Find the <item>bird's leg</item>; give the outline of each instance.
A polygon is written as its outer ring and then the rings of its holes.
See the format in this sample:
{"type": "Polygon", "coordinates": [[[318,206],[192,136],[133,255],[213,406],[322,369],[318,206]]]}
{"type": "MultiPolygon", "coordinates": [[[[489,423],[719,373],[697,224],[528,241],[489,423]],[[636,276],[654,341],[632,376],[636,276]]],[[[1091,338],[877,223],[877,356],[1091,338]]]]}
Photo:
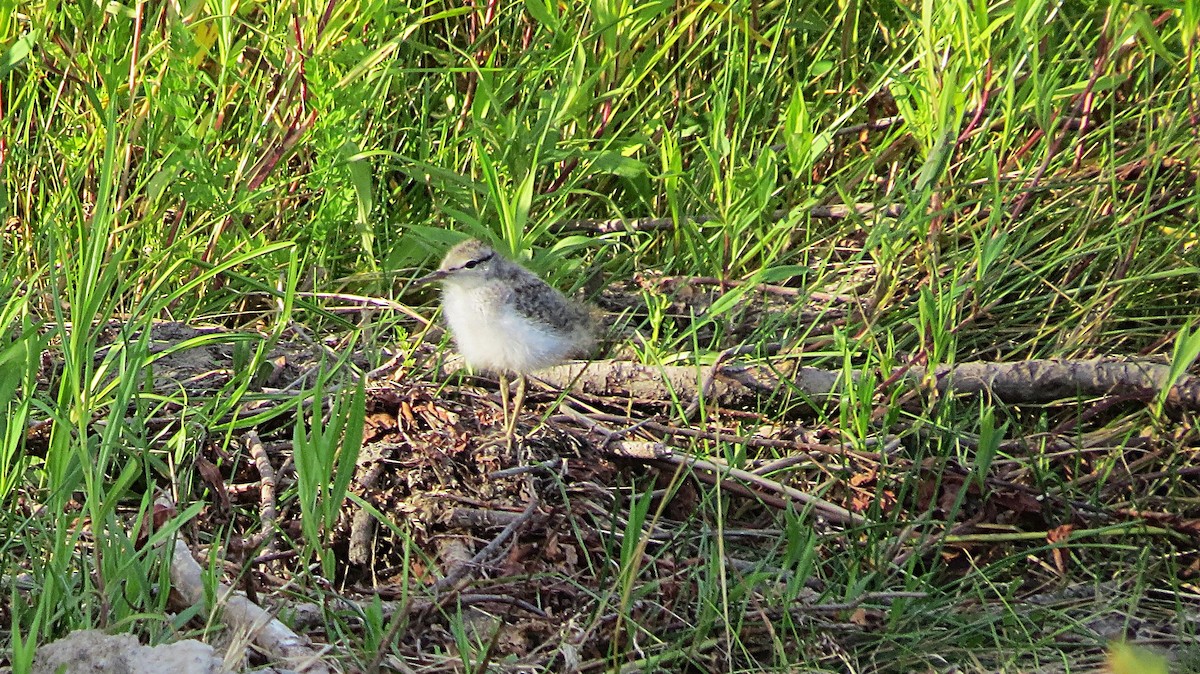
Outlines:
{"type": "Polygon", "coordinates": [[[507,420],[505,432],[506,438],[510,448],[514,440],[517,421],[522,408],[525,396],[527,380],[524,374],[520,374],[517,383],[517,388],[512,408],[512,414],[511,418],[507,420]]]}
{"type": "Polygon", "coordinates": [[[502,416],[506,430],[508,428],[509,410],[509,383],[507,373],[501,372],[499,375],[499,389],[502,407],[502,416]]]}

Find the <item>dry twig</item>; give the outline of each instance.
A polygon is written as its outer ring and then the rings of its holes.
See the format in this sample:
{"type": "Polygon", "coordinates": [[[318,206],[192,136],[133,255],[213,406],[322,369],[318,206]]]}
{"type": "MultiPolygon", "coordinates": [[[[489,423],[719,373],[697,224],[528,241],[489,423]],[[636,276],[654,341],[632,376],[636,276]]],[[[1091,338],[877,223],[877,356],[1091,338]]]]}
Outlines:
{"type": "Polygon", "coordinates": [[[658,461],[702,471],[740,481],[781,495],[796,502],[802,506],[810,506],[830,520],[842,525],[862,525],[868,522],[862,517],[825,500],[748,471],[732,467],[716,461],[678,454],[662,443],[639,441],[618,440],[611,443],[605,450],[613,456],[658,461]]]}
{"type": "Polygon", "coordinates": [[[260,533],[247,542],[246,549],[257,547],[266,542],[261,554],[270,554],[276,551],[275,533],[277,520],[276,497],[277,484],[275,472],[263,444],[256,431],[250,430],[244,436],[247,449],[260,476],[259,486],[260,496],[261,526],[260,533]]]}
{"type": "Polygon", "coordinates": [[[519,527],[533,517],[538,505],[538,499],[532,498],[521,516],[510,522],[500,534],[481,550],[468,562],[455,567],[434,585],[433,589],[435,593],[444,591],[455,587],[473,569],[481,568],[516,532],[519,527]]]}

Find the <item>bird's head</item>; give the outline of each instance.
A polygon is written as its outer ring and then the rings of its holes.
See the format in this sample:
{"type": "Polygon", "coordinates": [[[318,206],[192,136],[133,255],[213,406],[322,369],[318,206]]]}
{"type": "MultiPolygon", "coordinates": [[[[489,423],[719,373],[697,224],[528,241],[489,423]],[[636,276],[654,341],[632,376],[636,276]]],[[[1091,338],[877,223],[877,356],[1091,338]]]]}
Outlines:
{"type": "Polygon", "coordinates": [[[476,239],[468,239],[456,245],[446,254],[438,270],[416,281],[418,285],[441,281],[451,281],[469,284],[481,282],[489,276],[500,261],[499,257],[493,248],[476,239]]]}

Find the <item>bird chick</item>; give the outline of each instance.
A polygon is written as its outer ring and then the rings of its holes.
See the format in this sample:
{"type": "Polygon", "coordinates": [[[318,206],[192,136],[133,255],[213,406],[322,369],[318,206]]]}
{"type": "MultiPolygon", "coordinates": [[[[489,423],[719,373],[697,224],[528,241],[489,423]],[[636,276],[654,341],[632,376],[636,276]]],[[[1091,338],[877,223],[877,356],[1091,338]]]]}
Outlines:
{"type": "Polygon", "coordinates": [[[443,314],[459,352],[471,368],[497,373],[501,379],[501,390],[506,416],[506,434],[510,441],[524,396],[527,374],[588,353],[595,343],[592,312],[584,305],[568,298],[536,275],[477,239],[468,239],[453,247],[446,255],[437,271],[418,280],[418,284],[441,281],[443,314]],[[518,390],[511,421],[507,412],[507,377],[510,373],[518,376],[518,390]]]}

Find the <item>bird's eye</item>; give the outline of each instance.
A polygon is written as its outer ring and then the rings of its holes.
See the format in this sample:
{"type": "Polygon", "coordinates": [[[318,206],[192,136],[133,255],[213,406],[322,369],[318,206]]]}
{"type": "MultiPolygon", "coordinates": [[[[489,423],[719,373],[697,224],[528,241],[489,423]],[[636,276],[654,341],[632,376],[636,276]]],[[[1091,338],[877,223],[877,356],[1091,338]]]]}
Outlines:
{"type": "Polygon", "coordinates": [[[473,269],[479,264],[480,260],[470,260],[464,264],[464,267],[468,269],[473,269]]]}

